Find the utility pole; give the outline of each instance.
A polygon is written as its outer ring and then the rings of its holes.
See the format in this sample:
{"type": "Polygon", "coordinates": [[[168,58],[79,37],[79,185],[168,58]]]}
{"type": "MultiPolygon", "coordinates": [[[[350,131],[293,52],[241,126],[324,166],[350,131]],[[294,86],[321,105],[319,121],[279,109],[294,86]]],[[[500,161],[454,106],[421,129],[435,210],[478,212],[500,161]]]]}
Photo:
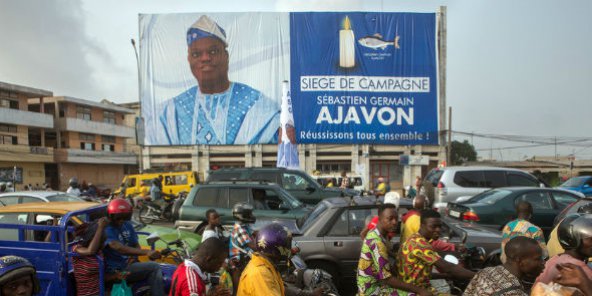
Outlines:
{"type": "Polygon", "coordinates": [[[448,132],[447,151],[447,166],[451,165],[451,145],[452,131],[451,127],[452,119],[452,109],[453,108],[449,107],[448,118],[448,132]]]}
{"type": "Polygon", "coordinates": [[[554,140],[554,149],[555,147],[554,158],[556,160],[558,160],[557,149],[557,138],[555,135],[554,140]]]}

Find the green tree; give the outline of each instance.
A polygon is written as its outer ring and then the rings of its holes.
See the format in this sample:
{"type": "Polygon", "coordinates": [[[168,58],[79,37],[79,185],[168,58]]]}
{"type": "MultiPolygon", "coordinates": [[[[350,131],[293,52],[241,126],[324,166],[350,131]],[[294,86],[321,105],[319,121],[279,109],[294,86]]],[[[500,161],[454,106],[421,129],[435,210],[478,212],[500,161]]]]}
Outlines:
{"type": "Polygon", "coordinates": [[[460,142],[456,140],[451,143],[451,155],[450,157],[452,165],[461,165],[468,161],[477,161],[477,153],[473,145],[472,145],[466,140],[460,142]]]}

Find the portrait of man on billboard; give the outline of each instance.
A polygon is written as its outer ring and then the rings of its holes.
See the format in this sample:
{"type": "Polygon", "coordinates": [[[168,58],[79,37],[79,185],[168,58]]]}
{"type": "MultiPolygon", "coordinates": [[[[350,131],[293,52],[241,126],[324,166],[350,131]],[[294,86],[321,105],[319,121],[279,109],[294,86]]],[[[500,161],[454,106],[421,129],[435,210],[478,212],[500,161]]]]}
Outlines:
{"type": "Polygon", "coordinates": [[[197,81],[197,85],[166,101],[157,118],[159,126],[164,131],[158,133],[162,135],[158,140],[159,144],[172,145],[182,145],[205,144],[217,145],[277,143],[280,113],[279,105],[260,91],[242,83],[230,81],[228,77],[229,61],[228,42],[224,29],[208,16],[203,15],[187,30],[187,60],[193,75],[197,81]]]}

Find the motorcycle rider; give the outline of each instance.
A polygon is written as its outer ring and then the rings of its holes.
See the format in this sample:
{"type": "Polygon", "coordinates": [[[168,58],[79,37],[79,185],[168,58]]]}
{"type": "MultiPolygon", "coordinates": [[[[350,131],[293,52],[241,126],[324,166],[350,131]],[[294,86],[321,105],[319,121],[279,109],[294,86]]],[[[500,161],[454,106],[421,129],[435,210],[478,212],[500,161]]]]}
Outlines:
{"type": "Polygon", "coordinates": [[[127,283],[132,283],[147,279],[150,286],[152,295],[157,296],[164,295],[163,279],[160,265],[154,262],[134,262],[130,264],[130,257],[137,256],[147,256],[152,260],[159,259],[162,255],[157,251],[141,249],[138,240],[138,236],[133,226],[130,221],[132,214],[132,207],[126,199],[114,199],[109,204],[107,209],[109,217],[109,224],[105,230],[106,236],[105,247],[103,251],[105,259],[106,271],[107,277],[124,272],[130,273],[126,276],[127,283]]]}
{"type": "Polygon", "coordinates": [[[253,214],[253,206],[246,203],[236,203],[233,208],[233,216],[236,220],[229,241],[229,260],[233,281],[233,286],[236,291],[238,285],[240,276],[245,267],[250,259],[252,253],[256,247],[252,231],[250,224],[255,223],[256,218],[253,214]]]}
{"type": "MultiPolygon", "coordinates": [[[[406,241],[402,243],[397,256],[397,267],[399,279],[406,283],[435,293],[435,289],[430,285],[432,267],[434,266],[444,273],[449,275],[456,279],[469,280],[473,277],[475,273],[459,266],[446,261],[440,256],[429,242],[439,238],[442,225],[441,217],[439,213],[431,209],[421,211],[420,220],[420,228],[418,232],[410,236],[406,241]]],[[[405,291],[398,295],[408,295],[405,291]]]]}
{"type": "Polygon", "coordinates": [[[390,263],[388,251],[390,249],[389,244],[389,233],[394,232],[397,227],[398,221],[398,216],[396,206],[390,203],[386,203],[380,206],[378,213],[378,222],[375,228],[367,234],[363,241],[358,265],[357,280],[358,294],[362,296],[367,295],[396,295],[395,289],[402,289],[422,295],[420,296],[431,295],[430,292],[423,288],[414,286],[399,280],[396,275],[394,266],[390,263]]]}
{"type": "Polygon", "coordinates": [[[502,265],[486,268],[479,271],[471,281],[465,290],[463,296],[485,296],[500,295],[527,296],[527,292],[521,282],[528,279],[536,277],[541,271],[543,267],[543,250],[535,239],[524,236],[518,236],[511,239],[505,246],[505,252],[507,255],[507,261],[502,265]]]}
{"type": "Polygon", "coordinates": [[[587,258],[592,257],[592,214],[573,214],[568,216],[558,225],[558,236],[561,246],[565,249],[564,253],[554,256],[545,264],[545,268],[542,274],[535,281],[547,284],[555,279],[560,273],[557,266],[566,263],[570,263],[581,267],[589,278],[592,279],[592,269],[586,265],[587,258]]]}
{"type": "Polygon", "coordinates": [[[26,259],[21,257],[9,255],[0,258],[0,295],[5,296],[30,296],[40,292],[40,284],[36,274],[36,268],[26,259]]]}
{"type": "MultiPolygon", "coordinates": [[[[547,247],[549,258],[551,258],[556,255],[561,254],[565,252],[560,243],[557,234],[559,226],[561,223],[560,221],[551,232],[548,239],[547,243],[547,247]]],[[[592,202],[591,202],[581,206],[577,209],[577,213],[586,214],[592,214],[592,202]]]]}
{"type": "Polygon", "coordinates": [[[162,180],[163,178],[161,174],[158,178],[153,179],[152,185],[150,189],[150,195],[152,202],[156,205],[160,207],[161,211],[161,218],[163,218],[165,208],[167,203],[164,199],[165,196],[168,197],[174,198],[174,195],[165,193],[162,190],[162,180]]]}
{"type": "Polygon", "coordinates": [[[252,254],[252,258],[242,273],[239,281],[237,296],[275,295],[284,296],[285,292],[284,284],[280,274],[276,267],[282,259],[287,259],[290,254],[291,244],[288,231],[282,226],[276,223],[272,223],[265,226],[258,231],[256,240],[257,252],[252,254]]]}
{"type": "Polygon", "coordinates": [[[72,177],[69,181],[69,187],[66,192],[67,193],[71,195],[78,196],[80,196],[81,192],[79,188],[78,180],[76,177],[72,177]]]}
{"type": "MultiPolygon", "coordinates": [[[[181,264],[177,268],[172,278],[172,284],[169,296],[206,296],[206,291],[207,273],[214,273],[220,269],[228,255],[225,249],[225,245],[223,241],[212,236],[203,242],[196,251],[191,259],[187,259],[181,264]]],[[[231,296],[231,292],[227,289],[218,286],[212,290],[208,291],[207,295],[231,296]]]]}

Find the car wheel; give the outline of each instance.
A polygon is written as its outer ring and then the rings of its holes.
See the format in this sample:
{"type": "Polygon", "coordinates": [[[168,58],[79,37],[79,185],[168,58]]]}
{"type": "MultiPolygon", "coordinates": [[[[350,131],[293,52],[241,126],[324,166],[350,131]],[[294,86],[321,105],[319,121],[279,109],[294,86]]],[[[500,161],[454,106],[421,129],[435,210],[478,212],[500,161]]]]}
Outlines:
{"type": "Polygon", "coordinates": [[[324,261],[316,261],[314,260],[306,263],[309,269],[320,269],[330,274],[334,285],[337,289],[341,290],[344,287],[341,287],[341,278],[339,273],[334,263],[332,263],[324,261]]]}

